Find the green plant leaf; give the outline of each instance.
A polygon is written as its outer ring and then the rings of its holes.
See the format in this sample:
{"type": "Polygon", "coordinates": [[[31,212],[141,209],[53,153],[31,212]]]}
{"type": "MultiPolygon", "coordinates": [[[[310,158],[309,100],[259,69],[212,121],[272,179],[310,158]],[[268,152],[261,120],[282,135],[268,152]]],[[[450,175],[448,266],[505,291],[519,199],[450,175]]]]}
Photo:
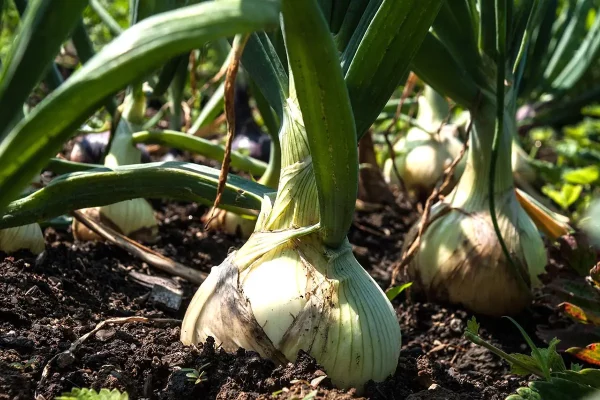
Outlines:
{"type": "Polygon", "coordinates": [[[515,76],[515,83],[518,92],[525,69],[527,61],[527,53],[532,41],[533,34],[539,29],[541,29],[547,8],[555,8],[551,1],[528,0],[528,2],[523,2],[519,5],[517,13],[518,13],[517,20],[514,25],[513,34],[511,38],[512,43],[510,47],[512,67],[512,71],[515,76]]]}
{"type": "Polygon", "coordinates": [[[565,91],[571,89],[594,63],[597,58],[598,52],[600,49],[600,13],[597,13],[594,23],[588,32],[585,38],[580,42],[578,38],[574,38],[574,42],[579,45],[574,55],[568,59],[568,63],[556,78],[551,83],[553,89],[557,91],[565,91]]]}
{"type": "MultiPolygon", "coordinates": [[[[130,17],[132,25],[140,21],[153,15],[172,10],[184,6],[187,0],[175,1],[177,0],[130,0],[130,17]]],[[[161,70],[156,83],[153,87],[153,96],[161,96],[165,93],[179,70],[179,75],[184,73],[180,71],[184,68],[181,64],[185,63],[186,67],[189,59],[189,53],[186,53],[173,58],[166,63],[161,70]]]]}
{"type": "Polygon", "coordinates": [[[48,159],[59,151],[62,145],[97,107],[108,97],[123,87],[150,72],[172,57],[195,48],[210,40],[225,36],[249,32],[277,25],[279,18],[279,5],[278,1],[258,0],[225,0],[217,2],[208,2],[182,8],[149,18],[130,28],[103,49],[30,113],[27,118],[15,127],[0,145],[0,209],[17,196],[29,182],[29,178],[46,164],[48,159]]]}
{"type": "Polygon", "coordinates": [[[531,353],[532,357],[536,362],[539,368],[543,373],[545,378],[549,380],[550,374],[550,367],[547,361],[549,356],[545,355],[542,355],[539,348],[536,346],[530,337],[525,331],[513,318],[509,317],[504,317],[511,321],[518,329],[525,340],[531,349],[531,353]]]}
{"type": "Polygon", "coordinates": [[[577,363],[572,363],[569,371],[565,371],[565,373],[574,372],[578,372],[582,371],[583,367],[581,364],[577,363]]]}
{"type": "Polygon", "coordinates": [[[166,63],[162,68],[158,76],[157,82],[153,87],[152,96],[163,96],[171,84],[179,66],[183,62],[187,61],[189,58],[189,54],[185,53],[187,54],[179,56],[173,58],[166,63]]]}
{"type": "Polygon", "coordinates": [[[576,280],[572,279],[568,280],[564,279],[557,279],[545,287],[547,289],[560,298],[573,304],[596,312],[600,312],[600,296],[595,289],[584,281],[579,279],[576,280]]]}
{"type": "Polygon", "coordinates": [[[252,95],[256,103],[257,108],[260,114],[263,123],[266,128],[268,133],[272,140],[279,142],[279,123],[278,118],[274,111],[264,96],[262,92],[255,82],[251,78],[249,81],[252,95]]]}
{"type": "MultiPolygon", "coordinates": [[[[195,164],[182,162],[160,162],[154,163],[122,166],[114,169],[102,168],[89,171],[63,175],[53,180],[44,188],[24,198],[14,201],[7,206],[4,214],[0,218],[0,229],[46,220],[78,209],[106,205],[135,198],[163,198],[196,202],[207,205],[212,205],[216,194],[220,170],[195,164]]],[[[264,196],[274,190],[234,175],[229,175],[221,202],[221,207],[242,214],[249,214],[244,209],[259,210],[264,196]]]]}
{"type": "Polygon", "coordinates": [[[583,168],[568,170],[562,173],[562,177],[566,182],[574,184],[582,184],[580,185],[590,184],[596,182],[600,177],[600,167],[596,165],[592,165],[583,168]]]}
{"type": "Polygon", "coordinates": [[[349,5],[348,9],[347,9],[341,26],[334,39],[337,46],[340,51],[344,51],[348,43],[361,19],[365,14],[365,10],[370,3],[378,2],[381,0],[352,0],[349,5]]]}
{"type": "Polygon", "coordinates": [[[467,331],[475,335],[478,335],[479,333],[480,325],[477,321],[474,315],[467,323],[467,331]]]}
{"type": "Polygon", "coordinates": [[[587,395],[593,394],[596,392],[594,388],[561,378],[553,378],[549,381],[534,381],[529,384],[530,388],[538,392],[543,400],[554,400],[577,399],[585,399],[587,395]]]}
{"type": "MultiPolygon", "coordinates": [[[[224,156],[225,150],[223,145],[216,144],[208,140],[181,132],[167,130],[163,131],[142,131],[134,133],[132,136],[133,143],[157,144],[192,152],[202,155],[217,161],[222,161],[224,156]]],[[[263,174],[268,165],[264,162],[242,154],[236,151],[231,151],[231,167],[250,173],[254,176],[259,176],[263,174]]]]}
{"type": "Polygon", "coordinates": [[[592,386],[573,378],[575,377],[570,375],[565,379],[563,374],[559,374],[560,377],[554,377],[547,381],[534,381],[530,383],[528,388],[519,388],[516,395],[512,395],[506,398],[506,400],[556,400],[575,399],[596,400],[600,399],[600,392],[592,386]]]}
{"type": "Polygon", "coordinates": [[[103,165],[96,164],[92,164],[69,161],[64,159],[58,158],[51,158],[46,165],[43,170],[45,171],[49,171],[57,175],[61,175],[74,172],[78,172],[91,170],[97,168],[103,168],[103,165]]]}
{"type": "Polygon", "coordinates": [[[534,369],[540,370],[541,369],[537,361],[532,357],[528,355],[517,353],[513,353],[510,355],[525,365],[530,367],[530,369],[525,368],[515,363],[511,363],[511,373],[518,375],[527,376],[531,374],[531,370],[534,369]]]}
{"type": "Polygon", "coordinates": [[[187,4],[189,0],[130,0],[130,21],[131,25],[139,22],[142,20],[151,16],[178,8],[187,4]]]}
{"type": "Polygon", "coordinates": [[[345,73],[345,80],[349,94],[356,125],[356,130],[360,139],[373,123],[396,88],[400,80],[407,72],[409,65],[424,39],[444,0],[384,0],[374,16],[352,59],[345,73]]]}
{"type": "Polygon", "coordinates": [[[520,388],[516,390],[517,394],[512,395],[508,396],[505,400],[542,400],[541,396],[534,390],[530,388],[520,388]]]}
{"type": "Polygon", "coordinates": [[[215,91],[201,110],[199,115],[190,128],[188,133],[194,134],[201,128],[208,125],[216,119],[218,115],[222,113],[224,109],[224,83],[221,83],[216,89],[215,91]]]}
{"type": "Polygon", "coordinates": [[[548,87],[553,84],[552,83],[559,75],[564,70],[566,65],[573,59],[573,54],[581,44],[581,37],[585,32],[585,17],[592,6],[593,1],[585,0],[575,0],[571,2],[574,8],[572,17],[567,20],[565,24],[564,30],[557,38],[557,44],[551,53],[551,58],[547,61],[543,77],[548,87]]]}
{"type": "Polygon", "coordinates": [[[562,186],[561,194],[561,198],[564,199],[564,203],[567,207],[575,203],[579,198],[581,194],[583,188],[578,185],[570,185],[566,184],[562,186]]]}
{"type": "MultiPolygon", "coordinates": [[[[347,29],[347,33],[342,32],[340,37],[335,39],[339,49],[340,48],[344,48],[341,57],[342,72],[346,74],[359,46],[365,35],[370,25],[370,24],[383,1],[384,0],[370,0],[364,7],[355,27],[351,29],[347,29]]],[[[345,28],[350,28],[349,26],[345,28]]]]}
{"type": "Polygon", "coordinates": [[[491,59],[495,60],[497,48],[496,45],[496,24],[495,1],[479,1],[479,14],[480,18],[479,42],[478,44],[481,51],[488,55],[491,59]]]}
{"type": "Polygon", "coordinates": [[[4,135],[7,128],[16,122],[15,117],[31,92],[49,70],[62,44],[68,37],[78,21],[84,8],[88,4],[86,0],[57,1],[51,0],[30,0],[15,40],[12,45],[7,57],[3,62],[3,68],[0,80],[0,138],[4,135]]]}
{"type": "Polygon", "coordinates": [[[264,32],[258,32],[251,35],[246,44],[242,58],[242,64],[246,70],[260,89],[263,95],[279,117],[281,119],[283,115],[283,105],[288,96],[288,77],[276,51],[269,38],[264,32]]]}
{"type": "Polygon", "coordinates": [[[99,0],[90,0],[90,6],[98,16],[102,22],[106,25],[114,36],[118,36],[122,33],[123,29],[115,19],[111,15],[100,2],[99,0]]]}
{"type": "Polygon", "coordinates": [[[98,392],[92,389],[82,388],[73,388],[71,392],[65,393],[57,397],[57,400],[128,400],[129,398],[126,392],[121,393],[116,389],[108,390],[110,389],[102,389],[98,392]]]}
{"type": "Polygon", "coordinates": [[[438,92],[447,95],[459,104],[467,108],[472,108],[475,106],[479,90],[478,86],[472,77],[463,69],[459,65],[442,43],[432,34],[428,33],[424,39],[412,62],[412,66],[417,75],[438,92]]]}
{"type": "Polygon", "coordinates": [[[544,364],[548,366],[549,370],[553,372],[562,372],[567,370],[566,366],[563,359],[556,350],[556,347],[560,341],[556,338],[553,338],[550,342],[547,348],[540,348],[539,351],[540,356],[544,364]]]}
{"type": "Polygon", "coordinates": [[[465,1],[457,1],[452,4],[446,0],[442,6],[433,23],[432,29],[436,36],[445,46],[453,57],[460,65],[462,69],[466,70],[473,80],[483,85],[485,76],[482,72],[484,68],[477,47],[477,38],[474,31],[472,20],[468,14],[468,9],[465,1]]]}
{"type": "Polygon", "coordinates": [[[400,294],[406,289],[412,286],[413,282],[408,282],[401,285],[395,286],[390,289],[386,291],[386,295],[389,301],[392,301],[400,294]]]}
{"type": "Polygon", "coordinates": [[[550,198],[563,209],[566,210],[574,203],[578,200],[581,193],[583,189],[581,185],[572,185],[567,183],[567,184],[562,185],[560,192],[549,185],[542,187],[542,192],[550,198]]]}
{"type": "Polygon", "coordinates": [[[600,390],[600,369],[587,368],[576,371],[564,371],[566,372],[556,374],[556,377],[562,378],[579,383],[579,384],[586,385],[593,387],[600,390]]]}
{"type": "Polygon", "coordinates": [[[282,4],[283,24],[289,62],[295,84],[296,91],[306,130],[318,192],[320,211],[321,234],[326,245],[336,248],[344,241],[353,218],[358,186],[358,159],[356,130],[350,102],[340,66],[338,53],[324,18],[315,0],[298,1],[294,0],[284,0],[282,4]]]}
{"type": "Polygon", "coordinates": [[[179,63],[176,67],[176,71],[170,83],[168,94],[171,112],[170,115],[169,128],[173,130],[181,130],[183,122],[182,116],[183,112],[182,103],[184,99],[184,93],[189,74],[188,71],[189,57],[189,53],[187,53],[179,59],[179,63]]]}
{"type": "Polygon", "coordinates": [[[553,38],[552,33],[553,25],[556,19],[558,2],[557,0],[544,0],[543,2],[545,7],[540,25],[533,33],[532,38],[529,43],[527,55],[523,57],[526,59],[525,68],[523,72],[522,80],[523,84],[519,86],[519,96],[525,98],[530,95],[532,91],[539,89],[539,85],[543,78],[543,70],[545,67],[546,56],[551,52],[550,47],[550,43],[553,38]]]}
{"type": "Polygon", "coordinates": [[[337,34],[342,24],[352,0],[334,0],[332,6],[332,10],[330,22],[330,30],[333,34],[337,34]]]}
{"type": "MultiPolygon", "coordinates": [[[[72,42],[76,50],[77,55],[81,64],[85,64],[89,60],[96,54],[94,48],[93,44],[86,30],[82,19],[80,19],[76,25],[71,36],[72,42]]],[[[114,115],[117,109],[117,105],[116,100],[112,97],[111,97],[105,101],[105,106],[110,115],[114,115]]]]}

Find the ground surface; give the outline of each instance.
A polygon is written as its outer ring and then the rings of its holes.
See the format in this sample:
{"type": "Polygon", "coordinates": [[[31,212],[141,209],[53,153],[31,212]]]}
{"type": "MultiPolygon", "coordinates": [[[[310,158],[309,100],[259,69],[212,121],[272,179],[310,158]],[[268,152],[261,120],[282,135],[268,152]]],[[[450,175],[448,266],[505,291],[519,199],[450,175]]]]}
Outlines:
{"type": "MultiPolygon", "coordinates": [[[[69,356],[50,360],[106,318],[133,316],[181,319],[196,287],[179,280],[185,298],[179,310],[173,311],[149,301],[150,289],[133,279],[132,272],[157,274],[155,270],[112,245],[101,243],[76,243],[68,231],[56,231],[50,228],[46,232],[47,252],[37,259],[28,254],[0,255],[0,399],[50,399],[72,387],[115,388],[128,391],[131,399],[246,399],[279,397],[293,399],[311,398],[342,399],[359,397],[354,390],[340,391],[333,388],[327,379],[320,382],[315,390],[309,383],[325,373],[309,356],[301,354],[297,363],[278,367],[250,352],[224,353],[209,342],[197,349],[185,347],[178,341],[180,331],[177,322],[147,324],[136,322],[106,327],[90,337],[69,356]],[[198,368],[205,365],[203,381],[195,385],[180,368],[198,368]]],[[[402,296],[394,302],[403,335],[403,347],[396,374],[385,382],[367,385],[361,396],[376,399],[502,399],[527,381],[508,374],[508,366],[486,350],[471,344],[461,336],[470,314],[462,309],[413,300],[409,302],[402,296]]],[[[205,233],[200,219],[205,209],[194,205],[155,202],[161,221],[159,241],[151,247],[165,255],[194,268],[206,271],[223,260],[231,248],[239,247],[241,242],[219,233],[205,233]]],[[[414,216],[389,212],[358,215],[349,237],[354,246],[356,257],[384,288],[388,286],[392,263],[399,258],[402,238],[414,216]]],[[[509,321],[479,317],[484,337],[508,352],[525,351],[524,341],[509,321]]],[[[554,310],[538,302],[516,318],[535,339],[536,327],[561,324],[554,310]]]]}

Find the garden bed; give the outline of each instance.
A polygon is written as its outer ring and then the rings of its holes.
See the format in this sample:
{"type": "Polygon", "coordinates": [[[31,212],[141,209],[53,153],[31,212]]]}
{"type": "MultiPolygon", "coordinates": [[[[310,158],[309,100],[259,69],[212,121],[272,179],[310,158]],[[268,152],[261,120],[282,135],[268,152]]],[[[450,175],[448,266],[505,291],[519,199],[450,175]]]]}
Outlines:
{"type": "MultiPolygon", "coordinates": [[[[127,391],[131,399],[213,399],[244,399],[280,397],[301,399],[308,395],[318,398],[339,399],[360,397],[355,390],[336,390],[326,378],[312,387],[325,372],[307,354],[300,354],[297,363],[278,367],[254,353],[241,350],[229,355],[209,342],[196,349],[183,346],[179,341],[180,328],[177,321],[109,325],[92,335],[75,350],[71,359],[53,358],[104,320],[115,317],[141,316],[164,319],[181,319],[196,286],[176,280],[183,292],[183,302],[176,312],[150,300],[150,288],[134,280],[135,272],[160,276],[155,270],[111,244],[75,242],[69,232],[48,228],[45,232],[47,251],[37,259],[29,254],[1,255],[0,263],[0,399],[50,399],[74,387],[111,388],[127,391]],[[202,368],[204,381],[196,384],[182,368],[202,368]]],[[[402,295],[393,301],[402,331],[403,347],[396,374],[383,383],[368,383],[361,396],[376,399],[502,399],[526,382],[525,378],[510,375],[508,365],[485,349],[472,344],[462,336],[471,313],[460,308],[407,299],[402,295]]],[[[160,240],[150,247],[164,255],[194,268],[208,272],[211,266],[219,264],[231,249],[241,246],[241,241],[219,233],[205,232],[200,219],[206,208],[188,204],[153,202],[160,218],[160,240]]],[[[384,289],[388,286],[393,264],[400,256],[403,235],[416,216],[406,209],[401,215],[396,212],[358,213],[349,236],[357,258],[384,289]]],[[[528,352],[523,338],[508,320],[477,317],[482,326],[482,336],[507,352],[528,352]]],[[[535,340],[538,326],[559,327],[566,324],[553,308],[537,301],[516,319],[535,340]]]]}

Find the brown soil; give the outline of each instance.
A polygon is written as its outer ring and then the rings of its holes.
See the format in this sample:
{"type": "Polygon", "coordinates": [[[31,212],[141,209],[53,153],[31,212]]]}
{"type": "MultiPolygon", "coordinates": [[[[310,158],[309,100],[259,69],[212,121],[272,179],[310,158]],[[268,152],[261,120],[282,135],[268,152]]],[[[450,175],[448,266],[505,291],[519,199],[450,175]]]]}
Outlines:
{"type": "MultiPolygon", "coordinates": [[[[300,354],[297,363],[278,367],[254,353],[242,350],[229,355],[209,341],[198,348],[185,347],[179,341],[179,325],[172,322],[146,324],[138,322],[107,326],[87,339],[70,357],[53,357],[69,348],[72,342],[93,329],[101,321],[114,317],[141,316],[156,318],[181,319],[196,288],[186,282],[174,280],[183,289],[184,299],[179,309],[174,311],[149,301],[150,289],[134,280],[129,272],[158,275],[155,270],[108,243],[75,243],[70,233],[47,228],[47,252],[37,259],[29,254],[0,255],[0,399],[50,399],[74,387],[115,388],[128,391],[131,399],[240,399],[271,398],[273,394],[285,399],[321,398],[328,399],[346,399],[358,397],[355,391],[336,390],[326,378],[317,384],[314,379],[326,374],[308,355],[300,354]],[[202,382],[195,383],[182,368],[203,369],[202,382]],[[48,372],[43,380],[44,366],[48,372]]],[[[502,399],[527,381],[509,374],[509,367],[485,349],[471,344],[461,336],[471,314],[461,309],[412,300],[408,302],[404,295],[394,301],[403,334],[403,347],[396,374],[383,383],[368,383],[362,395],[372,399],[502,399]]],[[[200,218],[205,209],[196,205],[155,202],[161,220],[159,241],[151,247],[167,256],[191,267],[206,271],[223,260],[231,248],[239,247],[241,242],[223,234],[204,232],[200,218]]],[[[349,236],[358,259],[384,288],[388,286],[392,264],[399,258],[402,237],[414,217],[384,212],[358,215],[349,236]]],[[[484,337],[508,352],[527,352],[522,338],[508,321],[479,317],[484,337]]],[[[553,325],[558,320],[555,311],[543,305],[534,305],[517,319],[534,339],[537,325],[553,325]]]]}

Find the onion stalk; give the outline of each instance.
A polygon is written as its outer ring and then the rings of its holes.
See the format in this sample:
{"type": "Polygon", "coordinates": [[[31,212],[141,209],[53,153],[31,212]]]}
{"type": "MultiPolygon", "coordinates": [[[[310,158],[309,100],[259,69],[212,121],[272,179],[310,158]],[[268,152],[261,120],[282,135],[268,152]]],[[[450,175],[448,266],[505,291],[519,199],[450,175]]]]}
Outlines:
{"type": "Polygon", "coordinates": [[[291,95],[285,104],[284,122],[280,132],[282,167],[277,194],[267,195],[264,199],[254,232],[244,246],[234,252],[219,266],[213,269],[192,300],[183,321],[181,339],[184,344],[196,344],[211,336],[226,350],[233,351],[240,347],[254,350],[278,363],[284,363],[295,360],[299,350],[306,350],[323,366],[334,383],[341,387],[360,387],[370,379],[381,381],[394,372],[400,349],[400,331],[394,311],[382,290],[356,260],[347,239],[335,249],[325,246],[320,229],[320,211],[313,165],[301,112],[290,88],[291,95]]]}
{"type": "MultiPolygon", "coordinates": [[[[158,233],[158,224],[152,207],[147,200],[140,198],[124,201],[100,207],[96,210],[92,209],[83,210],[92,217],[98,217],[101,221],[125,235],[134,239],[149,242],[155,241],[158,233]]],[[[123,113],[118,123],[108,152],[105,158],[104,165],[109,168],[113,168],[123,165],[137,164],[141,162],[142,152],[132,143],[132,134],[142,125],[146,107],[146,99],[141,87],[132,90],[125,99],[123,113]]],[[[99,239],[97,236],[76,220],[73,220],[73,232],[76,239],[83,240],[99,239]]]]}

